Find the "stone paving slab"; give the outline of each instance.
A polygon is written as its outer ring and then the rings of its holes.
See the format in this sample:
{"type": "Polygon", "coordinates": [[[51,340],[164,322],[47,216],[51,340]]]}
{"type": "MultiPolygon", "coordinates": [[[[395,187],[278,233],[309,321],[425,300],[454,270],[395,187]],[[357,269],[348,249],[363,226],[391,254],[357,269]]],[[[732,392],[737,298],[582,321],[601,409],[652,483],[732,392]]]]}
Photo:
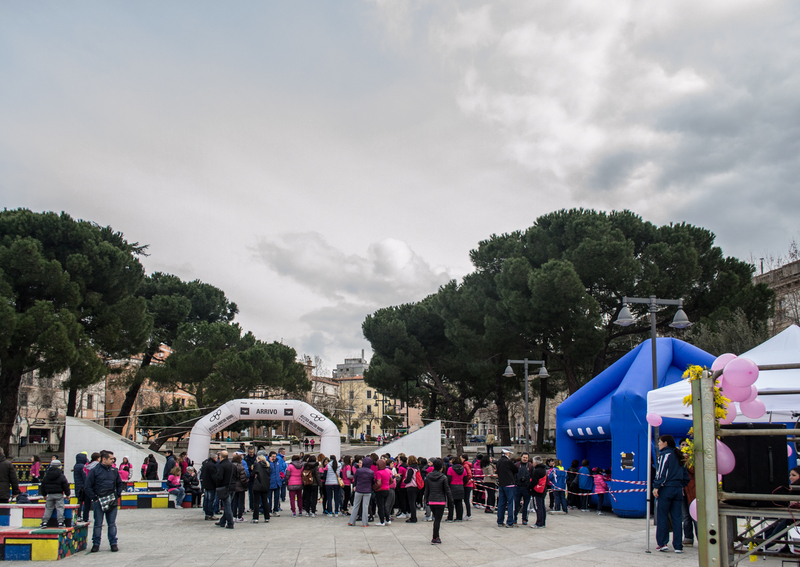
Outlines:
{"type": "MultiPolygon", "coordinates": [[[[546,528],[538,530],[519,525],[513,529],[497,527],[495,516],[476,509],[471,522],[441,524],[442,545],[431,546],[432,523],[407,524],[404,520],[394,521],[390,526],[348,527],[346,518],[296,517],[283,513],[266,524],[237,523],[234,530],[222,529],[203,519],[202,511],[195,509],[120,510],[118,522],[120,552],[112,554],[105,536],[99,553],[81,553],[63,560],[64,565],[131,567],[195,566],[200,567],[302,566],[325,567],[407,567],[417,565],[492,567],[545,564],[549,567],[588,565],[623,567],[698,565],[697,548],[685,548],[685,554],[655,552],[655,530],[651,528],[651,554],[645,554],[645,519],[620,519],[613,515],[598,516],[593,513],[548,514],[546,528]]],[[[770,559],[766,564],[779,565],[779,559],[770,559]]]]}

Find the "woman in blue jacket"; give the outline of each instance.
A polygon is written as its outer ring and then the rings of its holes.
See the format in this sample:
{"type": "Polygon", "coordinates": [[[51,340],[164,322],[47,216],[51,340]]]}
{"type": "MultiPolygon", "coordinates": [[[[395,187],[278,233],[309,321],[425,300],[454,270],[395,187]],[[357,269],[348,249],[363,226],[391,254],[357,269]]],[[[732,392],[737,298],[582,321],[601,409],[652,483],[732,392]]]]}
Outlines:
{"type": "Polygon", "coordinates": [[[675,439],[670,435],[661,435],[658,440],[658,447],[659,451],[656,474],[653,484],[653,494],[657,499],[657,526],[656,535],[657,551],[668,552],[669,528],[669,522],[671,517],[673,526],[673,547],[676,553],[682,553],[683,549],[682,528],[682,512],[683,488],[689,484],[688,470],[683,466],[684,457],[680,450],[676,448],[675,439]]]}
{"type": "Polygon", "coordinates": [[[580,500],[580,507],[581,511],[588,512],[589,493],[593,492],[594,485],[594,481],[589,468],[589,461],[585,459],[581,462],[581,467],[578,472],[579,474],[578,480],[579,484],[579,489],[581,493],[580,500]]]}

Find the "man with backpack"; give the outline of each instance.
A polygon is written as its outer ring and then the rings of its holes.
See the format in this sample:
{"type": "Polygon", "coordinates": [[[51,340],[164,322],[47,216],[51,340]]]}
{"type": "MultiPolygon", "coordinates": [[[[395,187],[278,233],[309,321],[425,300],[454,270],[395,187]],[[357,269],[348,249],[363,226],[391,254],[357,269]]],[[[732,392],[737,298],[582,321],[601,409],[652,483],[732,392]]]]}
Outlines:
{"type": "Polygon", "coordinates": [[[533,467],[529,460],[529,453],[523,453],[519,464],[516,478],[515,493],[515,512],[514,523],[517,523],[520,511],[522,512],[522,525],[528,525],[528,510],[531,498],[531,483],[533,467]]]}
{"type": "Polygon", "coordinates": [[[547,489],[547,471],[545,466],[541,457],[537,456],[534,459],[534,466],[531,483],[531,491],[533,496],[537,519],[535,524],[530,526],[532,528],[544,528],[546,519],[545,497],[547,489]]]}

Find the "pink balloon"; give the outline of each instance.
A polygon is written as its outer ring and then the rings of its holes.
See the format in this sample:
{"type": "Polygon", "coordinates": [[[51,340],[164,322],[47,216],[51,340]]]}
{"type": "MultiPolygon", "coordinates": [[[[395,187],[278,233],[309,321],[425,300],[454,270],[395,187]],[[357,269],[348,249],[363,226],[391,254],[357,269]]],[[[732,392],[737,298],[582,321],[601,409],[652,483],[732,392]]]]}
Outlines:
{"type": "Polygon", "coordinates": [[[749,387],[743,388],[732,386],[726,379],[723,383],[722,389],[723,395],[732,401],[742,402],[750,396],[751,390],[749,387]]]}
{"type": "Polygon", "coordinates": [[[727,410],[727,414],[725,418],[720,419],[720,424],[725,425],[733,423],[733,422],[737,416],[737,411],[735,403],[731,402],[726,408],[727,410]]]}
{"type": "Polygon", "coordinates": [[[717,463],[718,473],[722,475],[728,474],[734,470],[735,466],[735,458],[729,447],[717,439],[716,443],[717,457],[717,463]]]}
{"type": "Polygon", "coordinates": [[[714,362],[711,367],[712,372],[724,369],[727,364],[738,357],[734,354],[730,353],[726,353],[716,358],[714,362]]]}
{"type": "Polygon", "coordinates": [[[747,399],[743,400],[745,402],[751,402],[757,398],[758,394],[758,390],[757,388],[754,384],[750,386],[751,392],[747,399]]]}
{"type": "Polygon", "coordinates": [[[737,388],[744,388],[753,384],[758,379],[758,367],[756,363],[751,360],[744,358],[737,358],[731,361],[725,366],[724,371],[725,382],[737,388]]]}
{"type": "Polygon", "coordinates": [[[663,420],[661,416],[657,414],[651,412],[646,414],[646,420],[651,426],[656,427],[660,426],[662,424],[663,420]]]}
{"type": "Polygon", "coordinates": [[[756,398],[756,399],[750,402],[744,402],[740,403],[740,409],[744,415],[751,419],[758,419],[762,417],[766,412],[765,405],[760,399],[756,398]]]}
{"type": "Polygon", "coordinates": [[[689,508],[689,513],[693,520],[697,521],[697,500],[695,499],[690,503],[689,508]]]}
{"type": "Polygon", "coordinates": [[[791,445],[787,445],[787,452],[789,457],[791,457],[793,452],[791,445]]]}

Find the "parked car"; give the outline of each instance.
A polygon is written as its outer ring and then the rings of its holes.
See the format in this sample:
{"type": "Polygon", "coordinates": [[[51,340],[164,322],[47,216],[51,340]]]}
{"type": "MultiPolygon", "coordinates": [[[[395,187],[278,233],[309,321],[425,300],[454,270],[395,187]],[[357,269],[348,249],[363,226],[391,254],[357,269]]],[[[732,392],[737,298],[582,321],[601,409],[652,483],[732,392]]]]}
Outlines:
{"type": "Polygon", "coordinates": [[[473,443],[477,443],[484,444],[486,440],[486,436],[484,435],[473,435],[469,437],[469,441],[473,443]]]}

